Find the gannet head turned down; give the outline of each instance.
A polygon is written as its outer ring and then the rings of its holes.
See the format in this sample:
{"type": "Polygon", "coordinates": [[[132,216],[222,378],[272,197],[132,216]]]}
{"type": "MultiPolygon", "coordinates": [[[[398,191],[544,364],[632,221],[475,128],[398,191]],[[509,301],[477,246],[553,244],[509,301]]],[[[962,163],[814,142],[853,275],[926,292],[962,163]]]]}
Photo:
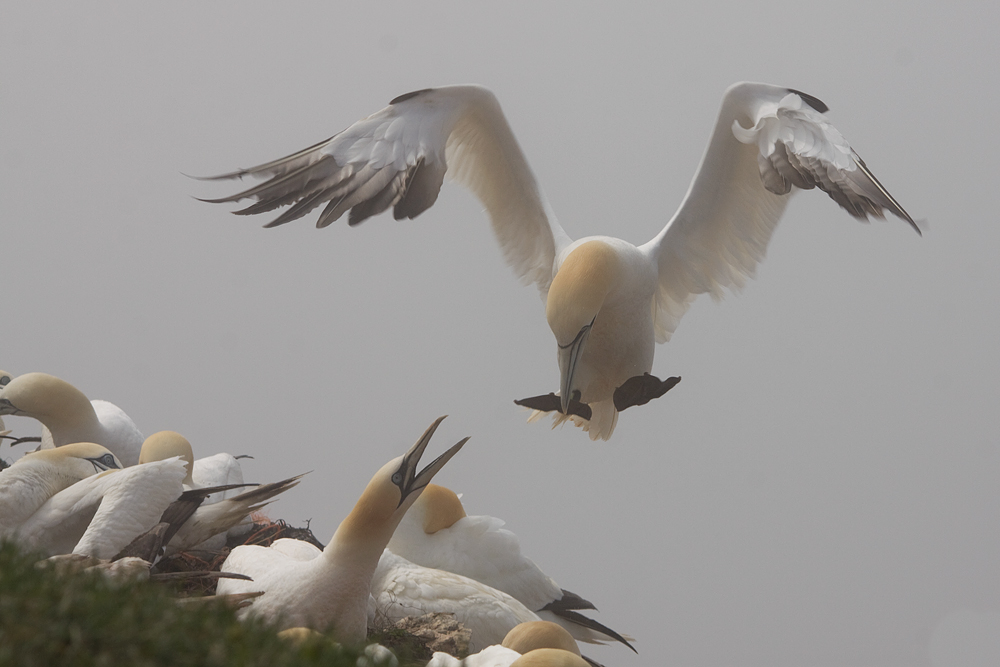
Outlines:
{"type": "Polygon", "coordinates": [[[338,527],[332,542],[364,541],[379,547],[377,552],[381,553],[399,522],[434,477],[467,441],[468,437],[464,438],[418,472],[419,460],[444,416],[436,420],[404,455],[396,458],[384,465],[372,478],[351,512],[338,527]]]}
{"type": "Polygon", "coordinates": [[[190,487],[195,485],[192,478],[192,471],[194,463],[193,449],[189,441],[179,433],[172,431],[161,431],[148,436],[143,443],[139,457],[139,464],[164,460],[178,455],[185,462],[186,474],[183,484],[190,487]]]}
{"type": "Polygon", "coordinates": [[[560,392],[562,411],[566,412],[573,394],[579,387],[574,380],[592,327],[607,297],[613,289],[621,272],[621,260],[614,248],[606,242],[599,240],[591,240],[580,245],[566,257],[551,283],[546,302],[546,317],[558,344],[558,361],[561,375],[560,392]]]}
{"type": "Polygon", "coordinates": [[[433,483],[427,485],[406,515],[419,523],[426,534],[433,534],[443,529],[448,528],[455,524],[458,520],[467,516],[458,494],[447,488],[433,483]]]}
{"type": "Polygon", "coordinates": [[[522,654],[541,648],[561,649],[578,655],[582,655],[576,641],[568,630],[553,622],[540,620],[520,623],[509,631],[501,645],[522,654]]]}
{"type": "Polygon", "coordinates": [[[43,373],[28,373],[13,378],[3,389],[0,399],[0,415],[14,415],[31,417],[45,424],[75,419],[79,415],[93,416],[94,412],[90,400],[80,391],[69,383],[54,376],[43,373]]]}

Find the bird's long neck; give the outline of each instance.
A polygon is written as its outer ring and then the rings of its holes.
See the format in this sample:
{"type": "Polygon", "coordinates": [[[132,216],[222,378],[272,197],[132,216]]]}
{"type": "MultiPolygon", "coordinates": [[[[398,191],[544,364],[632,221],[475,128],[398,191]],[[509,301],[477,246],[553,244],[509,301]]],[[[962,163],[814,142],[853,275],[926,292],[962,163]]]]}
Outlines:
{"type": "Polygon", "coordinates": [[[84,394],[66,383],[59,389],[58,402],[54,402],[52,409],[39,410],[29,414],[43,424],[51,433],[54,446],[60,446],[74,442],[87,441],[100,441],[100,422],[91,402],[84,394]]]}

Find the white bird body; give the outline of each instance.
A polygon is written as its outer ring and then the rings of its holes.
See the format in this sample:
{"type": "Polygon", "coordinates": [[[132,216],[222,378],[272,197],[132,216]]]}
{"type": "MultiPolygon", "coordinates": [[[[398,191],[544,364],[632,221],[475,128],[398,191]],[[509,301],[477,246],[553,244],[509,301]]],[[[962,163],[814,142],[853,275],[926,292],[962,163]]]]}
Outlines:
{"type": "Polygon", "coordinates": [[[16,529],[16,540],[26,548],[40,551],[48,555],[67,553],[81,554],[107,559],[112,558],[135,538],[156,525],[165,509],[180,496],[185,472],[184,462],[177,457],[144,465],[106,471],[83,479],[55,494],[16,529]]]}
{"type": "MultiPolygon", "coordinates": [[[[192,514],[169,540],[167,552],[195,549],[218,549],[225,545],[226,532],[247,520],[250,513],[263,507],[273,497],[297,484],[297,477],[279,482],[262,485],[229,498],[222,498],[223,492],[217,492],[206,497],[192,514]]],[[[244,483],[237,459],[228,454],[215,455],[199,469],[199,463],[206,459],[195,460],[191,443],[182,435],[174,431],[160,431],[149,436],[143,443],[139,458],[140,465],[179,456],[185,463],[186,475],[183,481],[185,490],[244,483]],[[199,482],[212,482],[205,485],[199,482]]]]}
{"type": "MultiPolygon", "coordinates": [[[[193,484],[191,488],[203,488],[217,486],[244,484],[242,469],[237,458],[227,453],[219,453],[210,456],[194,459],[191,475],[193,484]]],[[[215,503],[239,493],[236,489],[215,493],[207,497],[204,502],[205,505],[215,503]]]]}
{"type": "Polygon", "coordinates": [[[434,652],[431,659],[425,667],[508,667],[516,660],[521,657],[521,654],[500,644],[494,644],[461,659],[444,652],[434,652]]]}
{"type": "Polygon", "coordinates": [[[435,652],[426,667],[508,667],[524,654],[540,648],[553,648],[567,651],[579,656],[580,650],[573,638],[562,626],[546,621],[532,621],[519,624],[507,633],[501,644],[491,645],[474,654],[469,655],[462,660],[443,652],[435,652]]]}
{"type": "MultiPolygon", "coordinates": [[[[546,317],[559,345],[560,387],[556,424],[569,419],[588,430],[591,439],[609,439],[618,420],[614,394],[624,381],[651,371],[654,343],[667,341],[694,297],[704,292],[720,298],[726,289],[738,289],[753,275],[793,189],[820,187],[855,218],[883,217],[885,209],[920,229],[874,177],[839,132],[822,115],[828,109],[818,99],[795,90],[759,83],[738,83],[726,90],[716,125],[699,168],[678,211],[650,242],[639,246],[606,237],[590,237],[573,243],[552,215],[493,93],[479,86],[451,86],[413,92],[394,99],[389,106],[323,142],[282,159],[213,178],[270,177],[265,182],[229,197],[206,201],[218,203],[253,198],[258,202],[236,213],[253,214],[293,205],[267,227],[295,220],[326,202],[316,225],[323,228],[349,210],[351,226],[392,206],[395,218],[414,217],[433,205],[445,174],[471,190],[485,206],[505,258],[522,280],[536,283],[546,301],[546,317]],[[567,416],[576,391],[593,412],[567,416]]],[[[624,400],[621,409],[646,402],[657,395],[624,400]]]]}
{"type": "Polygon", "coordinates": [[[602,643],[614,640],[628,642],[608,627],[606,633],[597,629],[603,627],[575,610],[594,608],[592,604],[563,590],[554,579],[546,574],[530,559],[523,554],[517,535],[504,528],[504,520],[489,516],[467,516],[457,494],[443,486],[430,484],[400,522],[388,546],[393,553],[417,565],[446,571],[467,577],[513,597],[542,619],[556,623],[566,629],[576,640],[593,643],[602,643]],[[573,613],[568,618],[555,613],[563,601],[573,613]],[[578,601],[583,605],[571,604],[578,601]]]}
{"type": "Polygon", "coordinates": [[[53,496],[80,481],[105,470],[122,467],[120,462],[105,448],[94,443],[75,443],[56,450],[44,450],[27,454],[19,459],[0,474],[0,537],[6,536],[26,521],[53,496]]]}
{"type": "Polygon", "coordinates": [[[500,643],[509,631],[519,623],[541,620],[536,614],[511,596],[468,577],[437,569],[417,565],[386,549],[380,559],[371,581],[371,594],[376,605],[375,614],[385,616],[392,620],[434,612],[454,614],[455,619],[471,631],[469,649],[478,651],[492,644],[500,643]]]}
{"type": "Polygon", "coordinates": [[[122,409],[112,403],[101,400],[92,401],[72,385],[56,377],[42,373],[28,373],[14,378],[0,393],[0,414],[32,417],[43,424],[41,449],[58,447],[77,442],[94,442],[107,448],[127,467],[137,463],[144,438],[134,423],[122,409]]]}
{"type": "Polygon", "coordinates": [[[304,560],[298,555],[291,557],[283,552],[282,548],[294,549],[285,542],[277,548],[242,546],[234,549],[222,566],[222,570],[249,575],[254,581],[223,580],[218,583],[217,594],[263,591],[263,595],[241,613],[259,616],[280,624],[280,628],[303,626],[322,631],[330,629],[345,643],[359,643],[365,639],[367,627],[367,611],[371,579],[383,550],[399,520],[430,480],[466,441],[459,442],[418,473],[415,466],[442,418],[434,422],[408,452],[384,465],[371,480],[352,511],[343,521],[324,550],[315,557],[304,560]]]}

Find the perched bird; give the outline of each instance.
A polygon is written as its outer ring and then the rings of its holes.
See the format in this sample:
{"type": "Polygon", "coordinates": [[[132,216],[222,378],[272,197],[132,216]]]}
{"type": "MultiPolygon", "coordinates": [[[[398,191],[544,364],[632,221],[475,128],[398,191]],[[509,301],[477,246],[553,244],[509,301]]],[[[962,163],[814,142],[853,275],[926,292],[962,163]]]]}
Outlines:
{"type": "Polygon", "coordinates": [[[116,457],[104,447],[94,443],[75,443],[56,449],[42,450],[24,455],[0,474],[0,537],[8,536],[41,508],[50,498],[80,481],[101,472],[122,467],[116,457]]]}
{"type": "Polygon", "coordinates": [[[426,667],[508,667],[523,654],[541,648],[555,648],[571,652],[578,656],[581,655],[579,648],[571,635],[562,626],[546,621],[528,621],[520,624],[511,629],[500,644],[492,645],[474,654],[469,655],[462,660],[444,652],[435,652],[426,667]]]}
{"type": "Polygon", "coordinates": [[[16,540],[27,549],[39,551],[47,555],[72,553],[111,559],[133,540],[159,523],[164,511],[183,493],[182,482],[186,473],[184,463],[179,457],[143,465],[107,470],[83,479],[53,495],[16,528],[16,540]]]}
{"type": "Polygon", "coordinates": [[[477,651],[501,642],[508,632],[519,623],[541,620],[537,615],[510,595],[467,577],[442,570],[417,565],[385,549],[371,580],[371,592],[374,616],[381,616],[393,621],[409,616],[418,616],[430,613],[445,613],[453,615],[456,620],[471,631],[469,651],[477,651]]]}
{"type": "Polygon", "coordinates": [[[364,640],[367,626],[367,610],[371,580],[382,553],[400,519],[431,480],[468,440],[464,438],[418,472],[417,464],[444,416],[435,421],[405,454],[388,462],[372,478],[351,512],[341,523],[320,556],[306,560],[289,556],[279,549],[254,546],[241,546],[234,549],[222,566],[222,570],[249,575],[254,582],[221,581],[217,590],[218,594],[264,591],[245,612],[280,623],[280,628],[306,627],[322,631],[331,630],[343,643],[356,644],[364,640]]]}
{"type": "Polygon", "coordinates": [[[160,431],[150,436],[144,441],[139,458],[140,465],[177,456],[184,462],[186,473],[183,483],[186,490],[222,488],[229,486],[254,486],[254,488],[229,498],[222,497],[227,491],[219,491],[197,499],[198,506],[183,521],[164,543],[168,552],[195,549],[218,549],[225,545],[226,532],[243,522],[251,513],[264,507],[277,495],[295,486],[301,475],[274,483],[244,485],[238,462],[228,454],[212,457],[213,463],[224,462],[213,468],[214,475],[204,475],[200,478],[219,483],[211,486],[196,484],[192,474],[198,470],[199,460],[195,460],[190,442],[182,435],[173,431],[160,431]],[[229,457],[236,466],[226,465],[224,457],[229,457]]]}
{"type": "Polygon", "coordinates": [[[43,424],[42,448],[57,447],[76,442],[93,442],[108,448],[126,467],[136,465],[144,438],[129,416],[114,404],[101,400],[91,401],[76,387],[54,376],[42,373],[29,373],[14,377],[0,393],[0,415],[30,416],[43,424]]]}
{"type": "Polygon", "coordinates": [[[443,570],[468,577],[512,596],[541,618],[562,625],[579,641],[598,643],[616,640],[634,649],[624,636],[584,615],[579,610],[595,609],[593,604],[577,595],[564,590],[532,561],[522,554],[519,540],[515,534],[503,528],[504,521],[490,516],[468,516],[457,494],[442,486],[430,484],[401,521],[388,545],[390,551],[418,565],[443,570]]]}
{"type": "Polygon", "coordinates": [[[467,85],[422,90],[396,97],[387,107],[329,139],[281,159],[207,179],[241,178],[248,175],[269,180],[231,196],[204,200],[215,204],[253,198],[257,202],[235,213],[246,216],[292,205],[266,227],[280,225],[301,217],[325,203],[316,225],[324,228],[349,211],[350,226],[392,207],[396,219],[416,217],[435,202],[445,175],[469,188],[485,206],[505,258],[522,280],[536,284],[545,300],[546,319],[556,339],[560,376],[559,395],[537,396],[517,402],[540,411],[555,412],[556,423],[570,420],[587,430],[592,439],[609,439],[621,410],[648,402],[672,388],[680,378],[658,379],[651,375],[655,342],[666,343],[693,299],[702,292],[721,298],[724,288],[738,289],[753,275],[793,189],[822,188],[854,218],[883,217],[886,210],[920,230],[823,114],[828,107],[815,97],[791,89],[759,83],[736,83],[725,92],[719,117],[700,166],[678,211],[652,240],[640,246],[602,235],[572,241],[553,216],[493,93],[482,87],[467,85]]]}

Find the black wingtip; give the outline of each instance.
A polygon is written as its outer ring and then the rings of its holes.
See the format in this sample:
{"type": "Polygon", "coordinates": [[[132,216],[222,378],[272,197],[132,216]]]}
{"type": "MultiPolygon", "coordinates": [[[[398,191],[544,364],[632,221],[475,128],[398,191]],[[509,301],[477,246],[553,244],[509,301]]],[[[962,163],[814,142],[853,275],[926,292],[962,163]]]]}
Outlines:
{"type": "Polygon", "coordinates": [[[799,96],[812,108],[821,113],[825,113],[830,110],[827,105],[816,97],[795,89],[788,88],[788,91],[799,96]]]}

